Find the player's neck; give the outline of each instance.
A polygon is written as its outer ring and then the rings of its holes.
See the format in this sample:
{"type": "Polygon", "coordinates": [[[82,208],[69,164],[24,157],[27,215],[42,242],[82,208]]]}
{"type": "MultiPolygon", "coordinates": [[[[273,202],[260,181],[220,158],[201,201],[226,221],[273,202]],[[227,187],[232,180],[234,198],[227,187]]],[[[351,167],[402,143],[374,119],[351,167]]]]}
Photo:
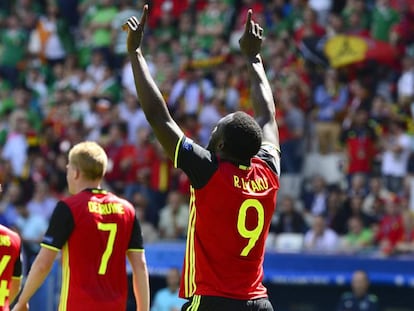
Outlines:
{"type": "Polygon", "coordinates": [[[99,181],[95,181],[83,180],[84,181],[79,181],[79,182],[76,186],[75,192],[78,193],[86,189],[97,189],[101,188],[101,186],[99,181]]]}
{"type": "Polygon", "coordinates": [[[225,161],[230,162],[236,166],[244,166],[249,167],[250,165],[250,160],[249,162],[243,161],[234,157],[231,156],[223,153],[219,153],[218,156],[221,160],[225,161]]]}

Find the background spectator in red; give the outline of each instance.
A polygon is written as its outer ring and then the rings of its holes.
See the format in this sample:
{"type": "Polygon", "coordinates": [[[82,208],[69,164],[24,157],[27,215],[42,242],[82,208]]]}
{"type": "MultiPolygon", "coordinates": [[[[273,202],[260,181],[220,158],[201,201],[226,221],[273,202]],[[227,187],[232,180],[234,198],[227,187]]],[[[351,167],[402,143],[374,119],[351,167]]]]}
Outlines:
{"type": "Polygon", "coordinates": [[[377,135],[369,120],[367,108],[362,106],[358,108],[352,118],[352,121],[349,128],[343,129],[340,135],[340,141],[344,147],[344,152],[346,156],[346,164],[344,168],[349,179],[350,180],[354,174],[360,173],[368,176],[372,174],[374,159],[378,152],[377,145],[377,135]]]}
{"type": "Polygon", "coordinates": [[[403,240],[404,234],[404,227],[402,214],[401,207],[401,201],[397,196],[393,196],[390,200],[386,201],[385,214],[379,222],[377,231],[375,237],[375,242],[379,248],[379,252],[383,255],[387,256],[392,254],[397,243],[403,240]]]}

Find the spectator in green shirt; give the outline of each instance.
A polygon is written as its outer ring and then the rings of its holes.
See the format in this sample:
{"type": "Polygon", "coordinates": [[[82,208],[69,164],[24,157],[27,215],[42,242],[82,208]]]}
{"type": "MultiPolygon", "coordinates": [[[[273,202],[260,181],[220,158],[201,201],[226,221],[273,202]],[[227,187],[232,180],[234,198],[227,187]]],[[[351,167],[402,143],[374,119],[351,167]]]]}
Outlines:
{"type": "Polygon", "coordinates": [[[115,5],[112,0],[102,0],[95,6],[95,10],[88,11],[82,22],[82,31],[83,41],[81,51],[86,54],[83,61],[88,62],[88,57],[93,49],[98,49],[103,52],[108,63],[112,60],[112,56],[111,52],[113,45],[112,23],[120,10],[115,5]]]}
{"type": "Polygon", "coordinates": [[[399,22],[400,16],[398,12],[391,7],[390,8],[389,0],[377,0],[375,6],[372,11],[371,34],[372,38],[383,41],[388,41],[390,33],[392,26],[399,22]]]}
{"type": "Polygon", "coordinates": [[[26,53],[26,43],[28,38],[27,34],[20,25],[16,15],[10,15],[7,19],[6,26],[0,33],[0,72],[9,83],[13,86],[17,85],[19,74],[19,68],[23,63],[26,53]]]}
{"type": "Polygon", "coordinates": [[[371,228],[364,227],[362,218],[356,216],[352,216],[348,221],[348,232],[344,238],[344,243],[343,247],[346,252],[357,252],[369,248],[369,246],[372,246],[373,240],[373,232],[371,228]]]}

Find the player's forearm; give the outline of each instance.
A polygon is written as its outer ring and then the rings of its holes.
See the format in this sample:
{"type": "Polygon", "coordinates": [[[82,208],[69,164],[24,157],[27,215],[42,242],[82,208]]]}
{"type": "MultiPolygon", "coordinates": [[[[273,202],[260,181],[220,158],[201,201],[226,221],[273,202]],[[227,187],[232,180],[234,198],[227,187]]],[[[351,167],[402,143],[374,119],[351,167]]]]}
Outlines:
{"type": "Polygon", "coordinates": [[[17,302],[22,305],[26,304],[41,285],[44,281],[51,269],[58,252],[42,247],[31,267],[31,268],[21,294],[17,302]]]}
{"type": "Polygon", "coordinates": [[[144,57],[141,50],[139,49],[135,52],[129,53],[129,56],[133,72],[137,94],[142,108],[148,121],[151,125],[162,120],[169,120],[170,116],[164,99],[161,93],[151,75],[144,57]]]}
{"type": "Polygon", "coordinates": [[[139,274],[133,276],[134,293],[136,298],[137,304],[137,311],[149,311],[150,301],[149,285],[148,278],[148,272],[146,268],[142,268],[139,274]]]}
{"type": "Polygon", "coordinates": [[[259,121],[260,125],[264,125],[265,123],[269,122],[270,119],[274,119],[275,113],[275,104],[271,88],[266,75],[260,54],[252,58],[247,58],[247,62],[251,87],[251,98],[255,114],[255,118],[259,121]]]}
{"type": "Polygon", "coordinates": [[[256,57],[247,57],[250,82],[251,86],[251,97],[256,120],[262,128],[263,132],[263,141],[272,143],[277,147],[279,147],[278,130],[275,115],[275,104],[271,88],[265,72],[261,57],[258,53],[256,57]]]}
{"type": "Polygon", "coordinates": [[[14,301],[18,294],[20,290],[21,284],[21,277],[13,277],[11,281],[10,289],[10,293],[9,300],[11,304],[14,301]]]}
{"type": "Polygon", "coordinates": [[[52,266],[42,262],[37,257],[31,268],[18,301],[19,304],[23,305],[29,302],[30,299],[42,284],[50,271],[52,266]]]}

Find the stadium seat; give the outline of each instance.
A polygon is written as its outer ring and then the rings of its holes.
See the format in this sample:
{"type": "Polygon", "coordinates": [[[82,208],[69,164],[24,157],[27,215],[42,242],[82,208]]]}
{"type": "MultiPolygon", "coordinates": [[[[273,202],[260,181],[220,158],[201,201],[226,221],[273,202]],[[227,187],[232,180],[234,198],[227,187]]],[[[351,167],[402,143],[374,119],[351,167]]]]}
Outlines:
{"type": "Polygon", "coordinates": [[[303,248],[303,245],[304,235],[299,233],[282,233],[277,235],[274,241],[273,250],[278,252],[293,253],[301,252],[303,248]]]}

